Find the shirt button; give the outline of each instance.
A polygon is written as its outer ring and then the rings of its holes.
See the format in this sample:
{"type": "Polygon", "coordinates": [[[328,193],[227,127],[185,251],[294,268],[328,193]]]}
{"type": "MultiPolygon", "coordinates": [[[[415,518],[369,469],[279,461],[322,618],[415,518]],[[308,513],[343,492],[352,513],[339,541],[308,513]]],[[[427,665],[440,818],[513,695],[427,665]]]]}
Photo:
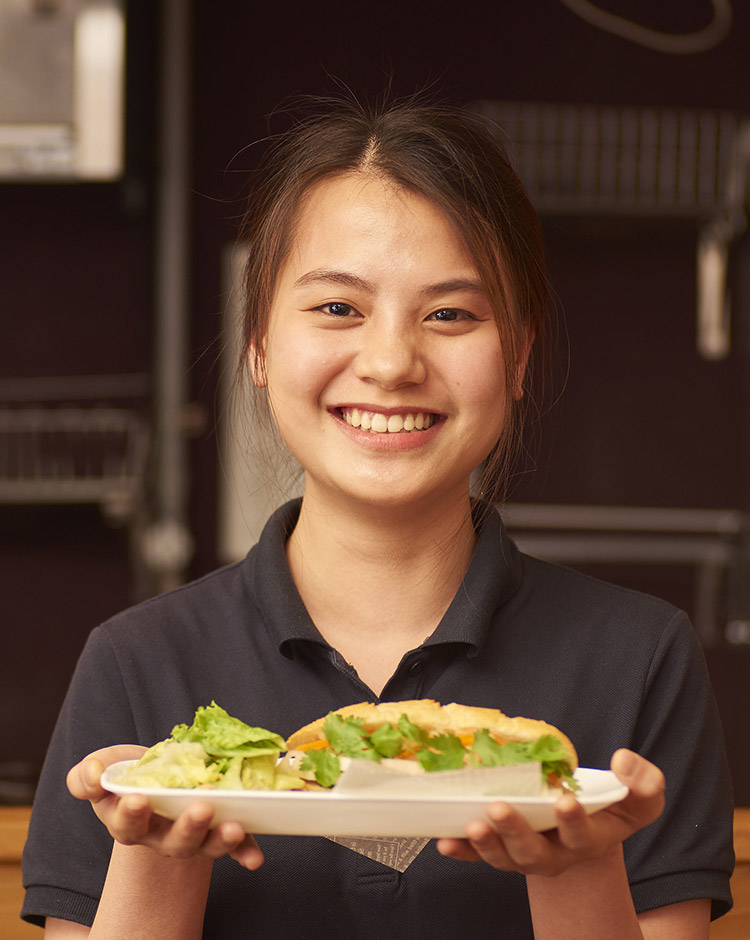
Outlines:
{"type": "Polygon", "coordinates": [[[416,660],[409,667],[408,671],[411,676],[415,676],[419,675],[422,671],[424,666],[424,660],[416,660]]]}

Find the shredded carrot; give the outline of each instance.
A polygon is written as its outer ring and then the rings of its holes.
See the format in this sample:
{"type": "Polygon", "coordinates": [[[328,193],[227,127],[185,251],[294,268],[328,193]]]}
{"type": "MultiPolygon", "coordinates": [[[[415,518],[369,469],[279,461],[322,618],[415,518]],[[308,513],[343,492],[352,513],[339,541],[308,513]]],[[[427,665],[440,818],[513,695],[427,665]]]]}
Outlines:
{"type": "Polygon", "coordinates": [[[320,749],[327,747],[329,743],[325,738],[320,740],[316,740],[305,744],[300,745],[297,749],[303,751],[309,750],[320,749]]]}

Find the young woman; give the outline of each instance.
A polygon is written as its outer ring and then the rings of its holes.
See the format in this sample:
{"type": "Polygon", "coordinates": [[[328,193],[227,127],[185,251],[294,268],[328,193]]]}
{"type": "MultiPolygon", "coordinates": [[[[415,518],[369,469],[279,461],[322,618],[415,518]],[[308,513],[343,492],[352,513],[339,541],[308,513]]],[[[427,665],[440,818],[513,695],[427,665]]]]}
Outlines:
{"type": "Polygon", "coordinates": [[[496,510],[516,441],[532,345],[545,334],[546,288],[539,224],[521,186],[490,136],[465,114],[408,103],[369,112],[344,103],[297,126],[276,145],[258,173],[248,211],[247,306],[244,369],[266,399],[279,434],[305,471],[304,498],[278,510],[246,560],[120,615],[94,631],[82,656],[54,736],[35,808],[26,856],[27,918],[46,924],[46,936],[95,938],[394,937],[699,940],[730,903],[731,800],[718,721],[698,644],[684,614],[659,601],[523,556],[508,539],[496,510]],[[626,801],[588,817],[570,794],[557,802],[557,830],[538,835],[505,803],[468,827],[465,839],[429,843],[402,874],[323,838],[252,837],[232,822],[210,829],[211,808],[197,801],[173,824],[151,813],[147,799],[106,795],[97,782],[103,765],[141,752],[214,698],[241,719],[286,734],[336,707],[365,699],[402,700],[423,697],[491,707],[550,721],[571,736],[583,766],[611,767],[631,789],[626,801]],[[471,496],[469,479],[479,466],[478,499],[471,496]]]}

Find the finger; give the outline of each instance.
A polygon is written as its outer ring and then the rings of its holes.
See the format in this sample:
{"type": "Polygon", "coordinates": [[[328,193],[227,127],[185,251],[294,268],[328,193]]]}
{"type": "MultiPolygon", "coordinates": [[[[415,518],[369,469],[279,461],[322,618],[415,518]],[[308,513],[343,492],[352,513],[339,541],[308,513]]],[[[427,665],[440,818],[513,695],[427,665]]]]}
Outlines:
{"type": "Polygon", "coordinates": [[[449,838],[440,838],[436,844],[436,848],[441,855],[461,861],[473,862],[480,861],[481,858],[469,841],[465,839],[449,838]]]}
{"type": "Polygon", "coordinates": [[[488,814],[491,824],[491,835],[485,835],[480,844],[473,840],[483,858],[498,868],[523,871],[540,866],[548,852],[548,848],[545,838],[534,831],[521,815],[507,804],[499,803],[489,807],[488,814]]]}
{"type": "MultiPolygon", "coordinates": [[[[155,838],[151,844],[163,854],[176,858],[187,858],[199,854],[211,854],[203,851],[210,838],[210,829],[214,813],[213,809],[209,803],[201,801],[192,804],[161,832],[159,823],[153,834],[155,838]]],[[[219,850],[221,839],[217,837],[209,844],[219,850]]],[[[238,837],[239,841],[245,836],[241,830],[238,837]]],[[[218,854],[225,854],[225,849],[218,854]]],[[[211,858],[219,855],[210,855],[211,858]]]]}
{"type": "Polygon", "coordinates": [[[232,858],[248,869],[254,871],[261,867],[264,861],[264,857],[262,852],[255,839],[250,835],[246,835],[243,841],[237,848],[230,852],[232,858]]]}
{"type": "Polygon", "coordinates": [[[473,834],[469,842],[479,859],[499,870],[506,871],[518,870],[519,866],[514,862],[506,850],[501,837],[494,830],[490,829],[485,832],[473,834]]]}
{"type": "Polygon", "coordinates": [[[555,806],[555,814],[557,825],[557,835],[560,843],[566,848],[577,853],[581,853],[592,848],[595,842],[595,837],[590,818],[572,794],[565,794],[557,802],[555,806]]]}
{"type": "Polygon", "coordinates": [[[110,795],[113,802],[112,808],[106,815],[106,825],[113,838],[125,845],[144,844],[149,836],[154,834],[159,827],[160,817],[156,817],[152,812],[148,797],[137,795],[131,795],[118,799],[110,795]]]}

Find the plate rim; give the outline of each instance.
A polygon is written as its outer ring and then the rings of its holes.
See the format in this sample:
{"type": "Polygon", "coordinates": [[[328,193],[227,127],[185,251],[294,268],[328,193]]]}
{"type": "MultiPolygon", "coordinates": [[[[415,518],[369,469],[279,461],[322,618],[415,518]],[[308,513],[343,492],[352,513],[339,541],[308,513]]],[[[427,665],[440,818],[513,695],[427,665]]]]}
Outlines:
{"type": "MultiPolygon", "coordinates": [[[[520,806],[540,806],[553,805],[559,798],[559,793],[535,796],[505,794],[421,794],[409,797],[402,794],[378,794],[372,791],[362,793],[321,791],[203,788],[143,787],[121,784],[111,778],[110,772],[126,765],[131,766],[138,761],[126,760],[109,765],[102,773],[100,780],[103,789],[120,796],[135,794],[161,798],[168,797],[188,801],[191,796],[195,799],[218,800],[222,802],[232,799],[251,802],[260,800],[316,802],[320,801],[352,804],[361,803],[383,803],[456,804],[467,803],[487,805],[496,802],[504,802],[520,806]]],[[[612,786],[594,793],[577,794],[577,798],[583,806],[605,800],[609,806],[624,799],[628,792],[628,787],[620,782],[614,773],[607,769],[578,767],[574,774],[601,780],[606,776],[611,780],[612,786]]]]}

